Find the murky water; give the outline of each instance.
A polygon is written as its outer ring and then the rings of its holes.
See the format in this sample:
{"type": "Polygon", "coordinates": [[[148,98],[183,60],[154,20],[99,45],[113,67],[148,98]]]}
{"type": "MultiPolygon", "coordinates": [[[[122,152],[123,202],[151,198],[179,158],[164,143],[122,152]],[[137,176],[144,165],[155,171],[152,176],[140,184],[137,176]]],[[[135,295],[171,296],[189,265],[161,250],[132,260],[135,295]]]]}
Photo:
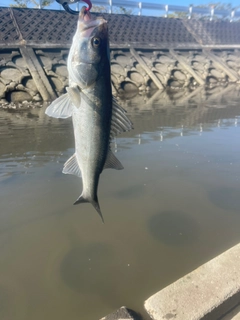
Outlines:
{"type": "Polygon", "coordinates": [[[37,109],[21,113],[0,111],[0,315],[0,319],[23,320],[67,320],[91,320],[98,319],[123,305],[130,307],[144,315],[143,302],[149,296],[228,248],[240,241],[240,96],[238,88],[232,87],[207,93],[200,90],[194,94],[178,93],[171,96],[158,93],[147,99],[137,97],[122,102],[136,129],[117,138],[112,147],[125,167],[123,171],[105,170],[101,176],[99,188],[99,199],[105,221],[104,225],[90,204],[72,205],[81,192],[81,182],[79,178],[61,173],[64,162],[72,155],[74,144],[71,120],[48,119],[43,110],[37,109]]]}

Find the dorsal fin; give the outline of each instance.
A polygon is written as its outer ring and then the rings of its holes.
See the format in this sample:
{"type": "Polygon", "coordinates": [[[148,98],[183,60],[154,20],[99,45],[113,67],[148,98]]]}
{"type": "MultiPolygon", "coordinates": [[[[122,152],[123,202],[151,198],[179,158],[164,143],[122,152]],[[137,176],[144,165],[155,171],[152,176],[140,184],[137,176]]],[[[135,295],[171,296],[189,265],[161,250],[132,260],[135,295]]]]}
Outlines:
{"type": "Polygon", "coordinates": [[[65,174],[70,174],[75,175],[79,177],[81,177],[81,172],[77,161],[76,154],[73,154],[65,163],[62,172],[65,174]]]}
{"type": "Polygon", "coordinates": [[[120,106],[118,104],[115,98],[113,98],[112,105],[112,115],[111,130],[110,134],[111,138],[122,132],[130,131],[133,127],[131,122],[128,118],[125,113],[126,113],[124,109],[120,106]]]}

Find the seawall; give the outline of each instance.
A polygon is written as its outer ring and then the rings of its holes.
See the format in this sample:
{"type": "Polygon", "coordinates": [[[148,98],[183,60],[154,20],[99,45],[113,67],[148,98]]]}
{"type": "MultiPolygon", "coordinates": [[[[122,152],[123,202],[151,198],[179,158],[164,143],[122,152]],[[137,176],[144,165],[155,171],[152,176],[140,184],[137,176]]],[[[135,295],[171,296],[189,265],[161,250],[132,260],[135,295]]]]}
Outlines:
{"type": "MultiPolygon", "coordinates": [[[[112,80],[113,90],[119,94],[134,92],[146,93],[155,89],[162,90],[179,90],[188,88],[190,92],[200,86],[207,86],[211,87],[233,83],[240,83],[240,22],[232,22],[221,20],[212,21],[179,19],[143,16],[134,16],[104,13],[99,15],[103,16],[108,22],[111,54],[112,80]]],[[[68,53],[77,24],[77,16],[70,15],[63,11],[15,8],[0,8],[0,104],[21,101],[49,101],[64,93],[68,82],[68,75],[66,65],[68,53]]]]}

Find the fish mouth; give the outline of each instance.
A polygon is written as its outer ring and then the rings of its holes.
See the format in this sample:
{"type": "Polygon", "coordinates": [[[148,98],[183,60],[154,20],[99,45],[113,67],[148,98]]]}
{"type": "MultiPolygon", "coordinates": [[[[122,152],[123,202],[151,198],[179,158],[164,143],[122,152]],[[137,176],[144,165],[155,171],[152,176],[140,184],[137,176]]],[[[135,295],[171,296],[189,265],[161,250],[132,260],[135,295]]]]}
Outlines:
{"type": "Polygon", "coordinates": [[[83,32],[83,36],[89,36],[92,30],[96,28],[97,26],[99,29],[99,31],[105,31],[107,28],[107,21],[101,17],[93,17],[90,12],[86,10],[88,8],[85,6],[84,5],[81,9],[80,13],[79,11],[78,25],[78,29],[82,34],[83,32]]]}

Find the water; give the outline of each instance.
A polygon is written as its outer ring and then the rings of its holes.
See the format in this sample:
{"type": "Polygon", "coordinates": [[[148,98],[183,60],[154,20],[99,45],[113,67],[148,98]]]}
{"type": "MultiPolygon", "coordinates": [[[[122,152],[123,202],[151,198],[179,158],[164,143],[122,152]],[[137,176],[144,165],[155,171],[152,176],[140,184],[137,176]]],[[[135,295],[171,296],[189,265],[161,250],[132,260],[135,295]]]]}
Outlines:
{"type": "Polygon", "coordinates": [[[123,305],[138,311],[147,319],[143,309],[143,303],[149,296],[240,241],[240,117],[239,89],[234,86],[223,90],[206,92],[200,91],[190,95],[185,93],[172,95],[157,93],[148,99],[137,97],[122,102],[134,124],[135,130],[120,136],[113,143],[112,148],[125,167],[123,171],[105,170],[101,176],[99,188],[99,199],[105,221],[104,225],[91,205],[84,204],[76,206],[72,205],[81,192],[81,182],[79,178],[61,173],[64,162],[72,155],[74,144],[71,120],[59,120],[47,118],[43,109],[33,109],[21,113],[2,110],[0,114],[0,225],[0,318],[15,320],[50,320],[54,319],[89,320],[98,319],[123,305]]]}

